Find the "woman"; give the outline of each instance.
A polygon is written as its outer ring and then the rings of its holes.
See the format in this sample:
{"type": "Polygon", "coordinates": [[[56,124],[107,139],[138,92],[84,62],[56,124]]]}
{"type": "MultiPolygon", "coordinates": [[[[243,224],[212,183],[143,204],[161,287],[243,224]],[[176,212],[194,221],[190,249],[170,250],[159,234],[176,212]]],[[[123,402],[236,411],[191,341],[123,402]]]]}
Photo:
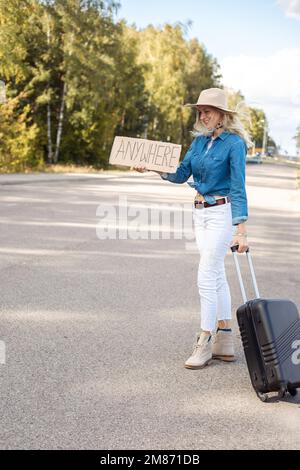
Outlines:
{"type": "MultiPolygon", "coordinates": [[[[237,112],[228,108],[226,95],[222,89],[213,88],[201,91],[197,103],[185,105],[196,108],[195,137],[183,160],[175,173],[159,173],[162,178],[173,183],[185,183],[192,174],[194,181],[188,184],[197,190],[193,208],[193,217],[197,244],[200,254],[200,260],[198,272],[198,285],[201,308],[201,332],[197,334],[196,344],[192,354],[185,363],[185,367],[191,369],[200,369],[211,363],[212,358],[229,362],[235,360],[231,324],[231,298],[224,265],[225,256],[230,245],[239,245],[238,252],[241,253],[247,250],[246,220],[248,219],[247,200],[245,185],[245,164],[247,149],[251,142],[241,122],[237,112]],[[216,328],[217,321],[217,332],[212,342],[212,334],[216,328]]],[[[142,173],[145,168],[135,168],[142,173]]]]}

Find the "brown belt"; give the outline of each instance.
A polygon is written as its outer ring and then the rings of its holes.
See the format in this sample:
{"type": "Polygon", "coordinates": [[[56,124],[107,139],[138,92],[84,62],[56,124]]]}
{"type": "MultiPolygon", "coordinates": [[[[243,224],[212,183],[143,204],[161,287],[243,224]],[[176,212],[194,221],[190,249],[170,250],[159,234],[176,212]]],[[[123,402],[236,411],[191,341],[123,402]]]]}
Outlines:
{"type": "Polygon", "coordinates": [[[229,196],[226,196],[226,197],[218,199],[217,199],[215,204],[210,204],[205,201],[194,200],[194,207],[198,209],[213,207],[219,205],[225,204],[230,202],[231,200],[229,196]]]}

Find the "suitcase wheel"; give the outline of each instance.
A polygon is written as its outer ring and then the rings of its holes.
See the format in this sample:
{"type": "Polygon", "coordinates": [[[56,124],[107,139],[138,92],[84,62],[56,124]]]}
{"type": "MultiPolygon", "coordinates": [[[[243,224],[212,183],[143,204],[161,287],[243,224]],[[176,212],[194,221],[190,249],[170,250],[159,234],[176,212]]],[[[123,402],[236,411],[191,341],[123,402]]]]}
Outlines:
{"type": "Polygon", "coordinates": [[[268,395],[264,393],[257,392],[257,395],[259,399],[263,402],[266,402],[268,399],[268,395]]]}
{"type": "Polygon", "coordinates": [[[294,396],[298,395],[296,394],[298,393],[296,388],[292,388],[288,387],[288,391],[290,395],[294,397],[294,396]]]}

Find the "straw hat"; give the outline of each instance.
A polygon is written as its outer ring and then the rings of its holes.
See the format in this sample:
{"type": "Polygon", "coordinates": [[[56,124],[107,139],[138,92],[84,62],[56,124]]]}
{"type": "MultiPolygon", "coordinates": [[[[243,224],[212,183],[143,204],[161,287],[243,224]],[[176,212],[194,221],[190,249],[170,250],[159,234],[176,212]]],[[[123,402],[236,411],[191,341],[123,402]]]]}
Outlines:
{"type": "Polygon", "coordinates": [[[226,112],[233,114],[237,112],[228,108],[227,97],[223,89],[216,88],[211,88],[202,91],[199,96],[197,103],[191,104],[185,104],[185,106],[190,107],[196,107],[202,105],[211,106],[219,109],[226,112]]]}

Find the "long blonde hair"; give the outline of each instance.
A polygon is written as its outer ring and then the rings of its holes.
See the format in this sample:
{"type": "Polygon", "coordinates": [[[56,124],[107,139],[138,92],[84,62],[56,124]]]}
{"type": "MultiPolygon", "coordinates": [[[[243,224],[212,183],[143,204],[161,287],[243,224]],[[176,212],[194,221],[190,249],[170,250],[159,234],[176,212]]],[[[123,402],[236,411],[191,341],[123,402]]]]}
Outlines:
{"type": "MultiPolygon", "coordinates": [[[[235,113],[230,113],[217,108],[214,109],[221,113],[223,120],[223,127],[224,131],[239,135],[245,142],[248,148],[252,148],[253,143],[245,127],[244,122],[250,122],[249,114],[247,110],[244,106],[244,102],[240,102],[236,107],[235,113]]],[[[194,126],[194,130],[192,133],[193,136],[206,135],[206,136],[210,134],[206,127],[202,123],[200,119],[200,114],[197,109],[197,113],[196,120],[194,126]]]]}

